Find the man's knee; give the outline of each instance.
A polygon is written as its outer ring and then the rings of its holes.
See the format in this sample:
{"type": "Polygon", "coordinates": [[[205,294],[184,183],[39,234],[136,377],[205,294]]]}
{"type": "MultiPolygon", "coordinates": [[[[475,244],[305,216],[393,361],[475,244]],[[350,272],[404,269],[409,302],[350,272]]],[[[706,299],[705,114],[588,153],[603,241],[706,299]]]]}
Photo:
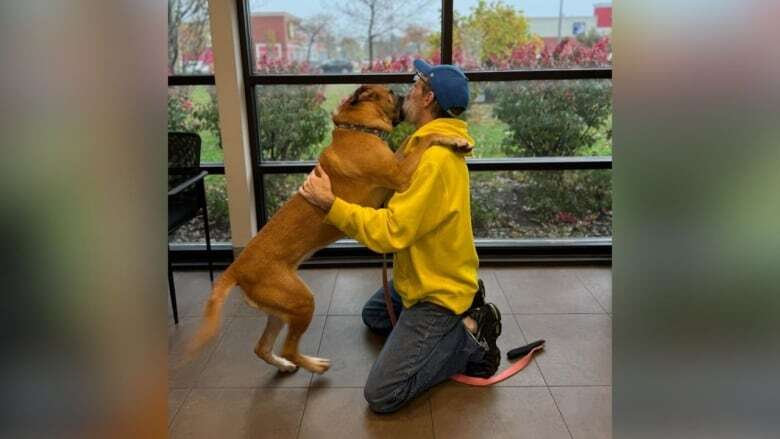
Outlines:
{"type": "Polygon", "coordinates": [[[361,313],[364,324],[370,328],[373,324],[375,319],[374,314],[376,313],[370,308],[371,307],[367,305],[365,306],[364,306],[361,313]]]}
{"type": "Polygon", "coordinates": [[[399,389],[378,388],[367,383],[364,389],[364,396],[371,410],[376,413],[385,414],[395,412],[405,405],[407,401],[400,397],[399,389]]]}
{"type": "Polygon", "coordinates": [[[367,306],[362,309],[362,319],[364,323],[371,331],[381,335],[387,336],[392,331],[392,327],[388,319],[380,312],[367,306]]]}

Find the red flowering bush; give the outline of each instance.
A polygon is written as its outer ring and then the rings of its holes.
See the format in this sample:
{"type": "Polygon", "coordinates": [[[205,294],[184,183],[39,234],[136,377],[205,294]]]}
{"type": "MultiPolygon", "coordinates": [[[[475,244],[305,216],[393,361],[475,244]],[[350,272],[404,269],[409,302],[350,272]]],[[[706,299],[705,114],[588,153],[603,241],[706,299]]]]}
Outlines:
{"type": "Polygon", "coordinates": [[[413,71],[413,62],[416,58],[407,54],[401,55],[393,55],[383,59],[377,59],[370,65],[361,69],[362,73],[385,72],[391,72],[404,73],[413,71]]]}
{"type": "Polygon", "coordinates": [[[265,54],[256,60],[255,68],[257,73],[266,74],[305,74],[312,73],[312,68],[307,62],[289,61],[280,59],[276,57],[270,57],[265,54]]]}
{"type": "Polygon", "coordinates": [[[564,38],[551,51],[550,47],[534,43],[528,43],[513,49],[507,57],[491,59],[491,66],[497,69],[519,69],[590,67],[603,67],[611,65],[611,45],[609,36],[604,36],[590,47],[572,38],[564,38]]]}
{"type": "Polygon", "coordinates": [[[169,87],[168,106],[168,131],[200,132],[207,131],[212,133],[217,137],[219,146],[221,146],[221,139],[218,120],[218,109],[216,103],[216,91],[212,88],[204,88],[208,94],[207,98],[196,101],[192,100],[195,89],[191,87],[169,87]]]}

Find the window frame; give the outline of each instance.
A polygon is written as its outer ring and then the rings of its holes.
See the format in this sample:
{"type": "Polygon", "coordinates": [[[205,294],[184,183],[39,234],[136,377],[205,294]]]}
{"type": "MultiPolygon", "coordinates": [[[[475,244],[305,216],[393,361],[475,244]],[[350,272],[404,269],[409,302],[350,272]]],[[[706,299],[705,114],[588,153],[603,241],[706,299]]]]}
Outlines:
{"type": "MultiPolygon", "coordinates": [[[[249,1],[236,0],[237,5],[241,60],[244,80],[245,105],[249,122],[249,134],[258,231],[268,221],[264,183],[264,175],[272,174],[309,173],[316,161],[261,161],[257,121],[258,115],[256,87],[275,85],[363,84],[370,83],[392,84],[413,82],[413,73],[282,74],[255,73],[253,66],[253,45],[250,23],[249,1]]],[[[508,263],[536,261],[611,262],[612,237],[604,238],[564,238],[517,240],[476,239],[475,243],[481,262],[508,263]]],[[[521,171],[540,170],[544,171],[612,169],[612,156],[596,157],[537,157],[527,158],[467,159],[468,169],[473,172],[502,170],[521,171]]],[[[603,68],[542,69],[521,69],[497,71],[466,71],[469,82],[539,81],[612,79],[612,66],[603,68]]],[[[344,240],[331,245],[315,253],[307,265],[374,264],[382,258],[353,240],[344,240]]],[[[441,0],[441,63],[452,63],[453,43],[454,0],[441,0]]],[[[169,85],[214,85],[214,75],[169,75],[169,85]]],[[[182,260],[199,260],[200,250],[193,247],[182,260]]],[[[208,171],[216,173],[224,173],[224,165],[208,165],[208,171]]]]}

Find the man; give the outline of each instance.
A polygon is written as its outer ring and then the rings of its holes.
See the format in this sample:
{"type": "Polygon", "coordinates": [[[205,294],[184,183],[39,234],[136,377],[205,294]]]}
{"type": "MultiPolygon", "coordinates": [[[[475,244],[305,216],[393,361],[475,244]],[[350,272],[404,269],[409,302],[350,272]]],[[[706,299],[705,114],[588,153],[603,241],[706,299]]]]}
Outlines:
{"type": "MultiPolygon", "coordinates": [[[[501,331],[500,313],[494,304],[484,304],[484,289],[478,296],[477,259],[471,225],[469,177],[464,155],[447,147],[433,146],[424,152],[407,190],[393,195],[383,209],[374,209],[348,203],[333,195],[328,177],[320,167],[311,173],[299,191],[309,202],[328,212],[325,220],[374,251],[394,253],[394,279],[390,284],[395,310],[399,316],[396,327],[392,329],[381,288],[369,299],[363,310],[363,320],[372,331],[389,336],[370,372],[364,391],[370,409],[380,413],[393,412],[432,386],[459,372],[482,377],[494,374],[501,359],[495,342],[501,331]]],[[[416,80],[403,103],[406,120],[414,124],[417,128],[407,141],[432,133],[465,138],[473,145],[466,122],[452,117],[465,111],[469,98],[467,78],[459,68],[451,65],[432,66],[420,60],[415,60],[416,80]]]]}

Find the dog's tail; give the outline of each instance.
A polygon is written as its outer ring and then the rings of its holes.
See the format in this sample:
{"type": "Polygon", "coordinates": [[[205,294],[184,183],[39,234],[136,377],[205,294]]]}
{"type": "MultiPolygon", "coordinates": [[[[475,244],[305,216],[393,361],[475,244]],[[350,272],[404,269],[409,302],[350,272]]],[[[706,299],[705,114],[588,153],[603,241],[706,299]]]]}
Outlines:
{"type": "Polygon", "coordinates": [[[216,335],[219,329],[221,318],[221,309],[225,300],[233,287],[237,284],[237,280],[230,267],[215,281],[209,300],[206,305],[201,325],[196,335],[189,343],[187,349],[187,359],[193,358],[203,347],[207,343],[216,335]]]}

